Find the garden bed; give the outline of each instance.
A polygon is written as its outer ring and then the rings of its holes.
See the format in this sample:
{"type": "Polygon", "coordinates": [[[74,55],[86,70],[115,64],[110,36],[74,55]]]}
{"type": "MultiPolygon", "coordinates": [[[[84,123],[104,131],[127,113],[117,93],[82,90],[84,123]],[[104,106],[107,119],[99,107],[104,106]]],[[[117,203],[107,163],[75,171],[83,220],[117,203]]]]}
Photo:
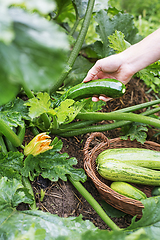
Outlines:
{"type": "MultiPolygon", "coordinates": [[[[37,207],[45,212],[49,212],[53,214],[56,214],[61,217],[77,216],[82,215],[84,220],[88,219],[89,220],[94,223],[94,225],[101,229],[109,229],[99,216],[89,204],[79,193],[73,186],[69,181],[64,181],[60,180],[57,182],[52,182],[39,176],[32,184],[33,189],[36,197],[37,207]]],[[[125,94],[122,98],[118,99],[110,100],[103,108],[103,112],[111,112],[111,111],[134,105],[148,101],[154,100],[155,98],[152,94],[152,92],[148,94],[146,93],[147,89],[144,88],[144,83],[138,79],[132,79],[127,86],[127,90],[125,94]]],[[[68,153],[69,157],[76,157],[78,164],[74,167],[83,168],[83,156],[84,158],[83,150],[86,139],[89,137],[90,133],[87,134],[68,138],[61,137],[57,137],[62,140],[63,144],[62,152],[68,153]]],[[[87,178],[87,181],[83,185],[100,204],[102,204],[102,200],[97,190],[91,180],[87,178]]],[[[117,217],[111,217],[114,222],[121,228],[125,228],[130,224],[132,217],[128,215],[117,217]]],[[[115,129],[103,133],[109,138],[113,138],[118,137],[122,134],[120,129],[115,129]]],[[[153,138],[154,132],[154,128],[149,128],[147,140],[148,139],[159,143],[160,142],[159,138],[153,138]]],[[[25,142],[32,138],[31,133],[27,131],[26,133],[25,142]]],[[[105,121],[100,124],[107,123],[105,121]]],[[[56,136],[52,136],[53,138],[56,136]]]]}

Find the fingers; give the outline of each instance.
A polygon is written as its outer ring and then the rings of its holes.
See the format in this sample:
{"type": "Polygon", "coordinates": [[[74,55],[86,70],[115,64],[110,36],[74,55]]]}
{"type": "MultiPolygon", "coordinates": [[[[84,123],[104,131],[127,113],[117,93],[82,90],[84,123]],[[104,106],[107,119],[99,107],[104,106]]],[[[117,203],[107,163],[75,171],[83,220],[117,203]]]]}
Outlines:
{"type": "Polygon", "coordinates": [[[109,101],[111,98],[104,96],[99,96],[99,100],[101,100],[105,102],[109,101]]]}
{"type": "Polygon", "coordinates": [[[109,101],[111,98],[104,96],[100,95],[99,97],[93,96],[92,99],[93,102],[99,102],[97,101],[101,100],[105,102],[109,101]]]}
{"type": "Polygon", "coordinates": [[[97,79],[98,77],[97,76],[100,71],[102,71],[101,67],[99,63],[99,59],[94,66],[89,70],[87,76],[84,78],[83,82],[86,82],[97,79]]]}

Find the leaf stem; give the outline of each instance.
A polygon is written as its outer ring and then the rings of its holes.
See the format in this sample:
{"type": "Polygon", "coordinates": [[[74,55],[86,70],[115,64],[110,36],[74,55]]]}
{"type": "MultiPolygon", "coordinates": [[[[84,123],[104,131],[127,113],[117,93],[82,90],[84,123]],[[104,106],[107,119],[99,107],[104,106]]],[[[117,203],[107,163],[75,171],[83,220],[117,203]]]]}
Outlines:
{"type": "Polygon", "coordinates": [[[1,148],[0,151],[1,151],[5,154],[7,154],[7,149],[2,135],[0,133],[0,144],[1,148]]]}
{"type": "MultiPolygon", "coordinates": [[[[67,63],[70,69],[71,70],[74,63],[78,55],[84,41],[89,25],[93,9],[95,0],[89,0],[86,12],[81,29],[75,44],[72,50],[67,63]]],[[[63,83],[64,80],[67,76],[70,71],[67,71],[63,73],[60,78],[51,89],[51,93],[55,92],[63,83]]]]}
{"type": "Polygon", "coordinates": [[[68,178],[69,180],[78,191],[87,201],[93,208],[105,223],[113,230],[121,230],[109,217],[98,203],[92,196],[83,186],[80,182],[74,181],[69,175],[68,178]]]}
{"type": "Polygon", "coordinates": [[[0,118],[0,132],[7,138],[8,138],[9,141],[16,147],[20,146],[22,142],[21,141],[19,138],[11,128],[6,124],[2,118],[0,118]]]}
{"type": "MultiPolygon", "coordinates": [[[[131,123],[131,121],[127,121],[123,120],[119,121],[109,124],[98,125],[85,127],[78,129],[80,128],[74,129],[68,129],[68,132],[66,128],[64,132],[64,129],[59,129],[59,133],[58,130],[57,130],[56,134],[60,136],[66,137],[70,137],[79,135],[84,134],[91,132],[95,132],[97,131],[101,132],[110,130],[124,126],[131,123]]],[[[142,113],[140,114],[143,115],[150,115],[155,113],[159,111],[160,111],[160,107],[156,108],[155,108],[142,113]]]]}
{"type": "Polygon", "coordinates": [[[77,118],[87,120],[91,119],[100,121],[105,120],[124,120],[134,122],[138,122],[152,125],[152,126],[160,128],[160,120],[151,117],[140,115],[141,114],[130,113],[126,113],[112,112],[108,113],[96,112],[91,112],[87,113],[78,113],[77,118]]]}
{"type": "Polygon", "coordinates": [[[37,209],[36,206],[36,202],[32,187],[30,182],[28,178],[23,176],[22,177],[22,182],[25,188],[27,188],[29,192],[32,196],[34,200],[32,205],[30,206],[32,210],[36,210],[37,209]]]}

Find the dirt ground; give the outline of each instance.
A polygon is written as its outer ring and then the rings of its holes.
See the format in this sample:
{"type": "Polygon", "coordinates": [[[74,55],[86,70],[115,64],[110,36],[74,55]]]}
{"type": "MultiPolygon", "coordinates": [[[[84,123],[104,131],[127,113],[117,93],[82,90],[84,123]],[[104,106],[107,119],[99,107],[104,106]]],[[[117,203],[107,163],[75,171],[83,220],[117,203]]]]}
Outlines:
{"type": "MultiPolygon", "coordinates": [[[[102,220],[94,210],[89,204],[78,192],[69,181],[65,182],[60,180],[57,182],[50,182],[49,180],[43,179],[41,176],[33,182],[33,188],[35,195],[37,203],[37,207],[45,212],[49,212],[53,214],[56,214],[61,217],[77,216],[82,215],[84,220],[89,220],[93,222],[95,226],[101,229],[110,229],[102,220]],[[41,199],[41,193],[45,193],[44,197],[45,198],[41,199]]],[[[119,99],[111,100],[107,102],[105,107],[103,107],[103,111],[109,112],[114,110],[119,109],[148,101],[154,100],[155,98],[153,91],[148,94],[145,92],[149,89],[144,88],[144,83],[137,79],[132,79],[127,85],[127,90],[123,97],[119,99]]],[[[67,152],[70,157],[76,157],[78,163],[76,167],[83,168],[83,159],[84,157],[83,150],[86,140],[90,135],[90,133],[83,135],[70,138],[57,137],[63,141],[63,147],[62,152],[67,152]]],[[[100,204],[102,199],[94,185],[92,181],[88,178],[86,182],[83,184],[84,186],[100,204]]],[[[115,217],[111,219],[120,227],[124,228],[131,224],[130,223],[132,218],[129,214],[119,218],[115,217]]],[[[108,138],[112,138],[119,137],[121,133],[119,129],[103,132],[108,138]]],[[[159,137],[153,139],[154,129],[150,129],[148,133],[148,140],[154,141],[160,143],[159,137]]],[[[53,139],[56,136],[52,136],[53,139]]]]}

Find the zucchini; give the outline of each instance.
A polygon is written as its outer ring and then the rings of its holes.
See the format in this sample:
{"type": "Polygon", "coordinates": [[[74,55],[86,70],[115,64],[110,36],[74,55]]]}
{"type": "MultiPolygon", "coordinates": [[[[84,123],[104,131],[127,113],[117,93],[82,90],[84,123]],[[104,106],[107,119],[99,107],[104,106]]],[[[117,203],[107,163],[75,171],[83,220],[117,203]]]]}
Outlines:
{"type": "Polygon", "coordinates": [[[105,95],[108,97],[115,98],[120,97],[124,94],[126,89],[125,85],[121,82],[115,79],[110,79],[108,78],[106,79],[92,80],[92,81],[85,83],[81,83],[71,88],[66,92],[66,96],[67,98],[77,100],[85,98],[91,97],[94,95],[105,95]]]}
{"type": "Polygon", "coordinates": [[[97,161],[104,162],[108,159],[112,159],[121,161],[128,164],[132,164],[135,165],[152,169],[160,169],[160,152],[148,149],[138,148],[119,148],[115,149],[108,149],[100,153],[98,157],[97,156],[97,161]]]}
{"type": "Polygon", "coordinates": [[[112,182],[112,185],[111,183],[110,188],[117,192],[118,193],[127,197],[137,200],[145,199],[147,198],[146,194],[137,188],[128,183],[124,182],[112,182]]]}
{"type": "Polygon", "coordinates": [[[112,181],[118,181],[134,183],[147,185],[160,186],[160,171],[156,170],[154,170],[138,166],[129,164],[121,161],[112,159],[109,159],[105,161],[98,161],[97,170],[98,172],[102,177],[112,181]]]}

